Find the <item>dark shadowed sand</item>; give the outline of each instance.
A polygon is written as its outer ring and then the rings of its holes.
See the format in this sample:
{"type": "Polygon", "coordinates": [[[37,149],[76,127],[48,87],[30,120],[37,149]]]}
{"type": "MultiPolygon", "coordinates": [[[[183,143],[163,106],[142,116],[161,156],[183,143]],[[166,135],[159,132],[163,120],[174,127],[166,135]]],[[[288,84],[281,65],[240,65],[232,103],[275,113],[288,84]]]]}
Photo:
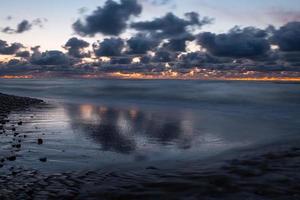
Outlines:
{"type": "MultiPolygon", "coordinates": [[[[49,145],[41,133],[35,135],[33,131],[27,131],[24,124],[35,120],[36,116],[27,111],[27,118],[18,118],[9,114],[13,109],[15,113],[23,113],[29,106],[45,110],[50,105],[39,105],[42,101],[34,99],[11,96],[0,94],[0,131],[3,148],[0,153],[0,199],[192,199],[296,199],[300,199],[300,148],[298,141],[283,142],[254,149],[255,148],[244,149],[239,155],[233,154],[229,151],[209,159],[180,162],[166,161],[151,161],[138,164],[126,164],[111,166],[104,166],[98,170],[64,170],[64,172],[53,172],[49,170],[39,170],[28,167],[22,167],[20,163],[47,163],[56,163],[53,161],[49,162],[47,156],[41,156],[36,151],[41,150],[43,146],[49,145]],[[41,147],[31,149],[30,146],[36,146],[41,147]],[[25,154],[22,149],[29,149],[25,154]],[[27,160],[26,157],[34,158],[27,160]]],[[[110,141],[102,145],[119,152],[129,152],[133,149],[129,141],[123,139],[116,135],[112,139],[117,139],[121,141],[122,147],[110,141]]],[[[168,126],[167,130],[174,131],[174,126],[168,126]]],[[[57,147],[57,153],[64,150],[57,147]]],[[[78,155],[74,155],[74,160],[78,159],[78,155]]],[[[166,142],[165,137],[161,142],[166,142]]],[[[102,127],[102,131],[107,130],[102,127]]]]}

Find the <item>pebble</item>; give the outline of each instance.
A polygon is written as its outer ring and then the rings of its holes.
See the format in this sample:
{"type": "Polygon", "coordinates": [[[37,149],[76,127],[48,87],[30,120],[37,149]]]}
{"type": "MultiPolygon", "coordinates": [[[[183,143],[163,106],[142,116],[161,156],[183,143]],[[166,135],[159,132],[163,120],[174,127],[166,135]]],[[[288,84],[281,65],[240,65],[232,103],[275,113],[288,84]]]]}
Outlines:
{"type": "Polygon", "coordinates": [[[38,159],[42,162],[47,162],[47,158],[45,157],[38,159]]]}
{"type": "Polygon", "coordinates": [[[8,159],[7,160],[11,161],[15,161],[16,160],[16,156],[10,156],[6,158],[8,159]]]}
{"type": "Polygon", "coordinates": [[[37,141],[37,142],[39,145],[43,144],[43,139],[39,138],[37,141]]]}

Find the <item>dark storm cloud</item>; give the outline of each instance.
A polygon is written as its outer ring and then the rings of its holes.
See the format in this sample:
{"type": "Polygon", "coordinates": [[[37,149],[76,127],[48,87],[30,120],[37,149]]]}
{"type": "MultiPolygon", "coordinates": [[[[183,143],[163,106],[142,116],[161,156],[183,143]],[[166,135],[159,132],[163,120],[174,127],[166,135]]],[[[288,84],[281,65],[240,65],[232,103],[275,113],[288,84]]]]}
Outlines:
{"type": "Polygon", "coordinates": [[[80,35],[85,36],[93,36],[98,33],[101,33],[105,35],[119,35],[125,30],[127,26],[127,22],[131,16],[138,16],[142,12],[142,8],[140,4],[138,4],[137,0],[121,0],[120,3],[116,2],[112,0],[107,0],[103,7],[99,7],[90,15],[85,18],[84,22],[77,20],[73,25],[74,30],[80,35]]]}
{"type": "Polygon", "coordinates": [[[141,57],[140,60],[141,63],[146,64],[150,63],[151,59],[151,57],[146,55],[145,55],[141,57]]]}
{"type": "Polygon", "coordinates": [[[157,50],[159,51],[155,52],[155,56],[153,57],[153,61],[156,62],[160,62],[164,63],[167,62],[171,62],[173,59],[172,54],[170,52],[163,50],[157,50]]]}
{"type": "Polygon", "coordinates": [[[70,63],[70,60],[63,52],[54,50],[52,51],[48,51],[41,53],[37,52],[33,53],[33,54],[30,60],[31,63],[37,65],[65,65],[70,63]]]}
{"type": "Polygon", "coordinates": [[[124,47],[124,42],[122,39],[118,38],[112,38],[108,39],[105,39],[101,42],[98,44],[94,44],[94,51],[96,56],[120,56],[124,47]]]}
{"type": "Polygon", "coordinates": [[[221,58],[214,56],[211,55],[203,52],[193,52],[181,56],[179,60],[180,61],[184,63],[185,65],[190,66],[198,66],[207,63],[211,64],[214,63],[226,63],[231,62],[233,61],[229,58],[221,58]]]}
{"type": "Polygon", "coordinates": [[[131,24],[131,27],[137,30],[142,31],[149,31],[154,33],[163,38],[167,38],[176,36],[184,35],[188,32],[187,28],[195,26],[200,27],[207,24],[211,23],[211,19],[210,19],[206,17],[202,19],[200,19],[198,14],[193,12],[185,13],[186,19],[180,18],[178,17],[172,13],[168,13],[164,16],[160,18],[155,18],[154,20],[150,21],[138,22],[131,24]]]}
{"type": "Polygon", "coordinates": [[[279,30],[275,30],[273,37],[271,38],[272,42],[273,42],[279,46],[281,51],[285,51],[289,52],[296,51],[300,51],[300,22],[291,22],[281,27],[280,28],[279,30]]]}
{"type": "Polygon", "coordinates": [[[110,62],[112,64],[131,64],[132,60],[130,57],[121,57],[119,58],[112,58],[110,62]]]}
{"type": "Polygon", "coordinates": [[[139,34],[129,39],[127,42],[129,49],[129,54],[143,54],[148,53],[146,52],[152,50],[155,48],[159,45],[159,41],[158,41],[154,39],[150,36],[148,36],[144,34],[139,34]]]}
{"type": "Polygon", "coordinates": [[[78,58],[88,57],[89,55],[89,53],[87,53],[83,52],[83,49],[89,47],[89,43],[83,40],[79,39],[75,37],[73,37],[68,40],[64,47],[65,48],[68,50],[68,54],[73,57],[78,58]]]}
{"type": "Polygon", "coordinates": [[[188,41],[192,41],[196,38],[194,36],[190,34],[188,34],[175,38],[170,39],[169,42],[164,44],[164,48],[165,48],[171,51],[179,51],[184,52],[186,49],[186,42],[188,41]]]}
{"type": "Polygon", "coordinates": [[[30,56],[30,52],[28,51],[20,51],[16,53],[16,57],[27,58],[31,57],[30,56]]]}
{"type": "Polygon", "coordinates": [[[6,41],[0,40],[0,54],[7,55],[12,55],[18,52],[19,49],[23,47],[23,45],[19,43],[13,43],[9,45],[6,41]]]}
{"type": "Polygon", "coordinates": [[[225,34],[216,34],[208,32],[203,33],[199,34],[198,41],[199,44],[206,49],[212,54],[216,56],[225,57],[231,57],[242,58],[262,56],[266,54],[270,49],[269,43],[267,39],[267,35],[266,31],[254,28],[255,27],[249,27],[242,29],[235,27],[225,34]]]}

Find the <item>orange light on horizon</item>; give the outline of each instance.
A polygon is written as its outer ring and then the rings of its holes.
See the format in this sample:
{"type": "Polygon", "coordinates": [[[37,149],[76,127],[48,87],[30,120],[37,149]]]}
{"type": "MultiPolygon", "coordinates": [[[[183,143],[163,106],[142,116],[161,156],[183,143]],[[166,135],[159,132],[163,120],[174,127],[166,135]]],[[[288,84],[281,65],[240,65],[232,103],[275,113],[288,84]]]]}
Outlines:
{"type": "Polygon", "coordinates": [[[5,76],[0,76],[0,79],[31,79],[35,77],[32,75],[3,75],[5,76]]]}
{"type": "MultiPolygon", "coordinates": [[[[157,73],[153,72],[146,73],[136,72],[132,73],[128,72],[122,72],[102,73],[100,72],[98,73],[69,76],[68,77],[72,78],[95,79],[135,79],[148,80],[155,79],[162,80],[166,79],[177,80],[209,80],[248,81],[267,81],[300,82],[300,74],[288,73],[284,74],[280,73],[276,73],[270,74],[251,71],[241,72],[228,72],[225,75],[222,71],[203,69],[195,67],[185,72],[178,72],[171,69],[161,72],[157,73]]],[[[30,79],[48,77],[55,77],[55,75],[51,76],[46,76],[42,74],[36,75],[6,75],[0,76],[0,79],[30,79]]]]}
{"type": "Polygon", "coordinates": [[[233,77],[235,78],[228,77],[230,78],[219,79],[221,80],[238,81],[275,81],[292,82],[300,82],[300,77],[233,77]]]}

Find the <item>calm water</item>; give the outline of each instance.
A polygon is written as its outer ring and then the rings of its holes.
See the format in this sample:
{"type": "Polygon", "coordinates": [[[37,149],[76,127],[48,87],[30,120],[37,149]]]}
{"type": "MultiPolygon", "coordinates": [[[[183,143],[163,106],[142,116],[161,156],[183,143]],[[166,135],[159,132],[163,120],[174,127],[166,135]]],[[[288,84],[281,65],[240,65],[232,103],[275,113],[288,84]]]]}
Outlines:
{"type": "MultiPolygon", "coordinates": [[[[300,84],[290,84],[234,82],[176,81],[156,81],[108,80],[65,80],[58,79],[54,80],[0,80],[0,92],[40,98],[46,100],[49,104],[45,106],[33,108],[21,113],[11,113],[12,124],[22,119],[25,125],[16,129],[29,136],[23,141],[21,151],[17,152],[18,158],[14,165],[40,169],[57,170],[93,169],[123,163],[134,163],[158,161],[179,161],[204,159],[229,150],[236,150],[238,154],[238,149],[289,140],[299,137],[300,123],[300,84]],[[44,145],[36,144],[36,138],[44,138],[44,145]],[[48,158],[48,163],[41,163],[38,159],[44,156],[48,158]]],[[[5,154],[10,151],[9,137],[0,136],[1,152],[5,154]]]]}

